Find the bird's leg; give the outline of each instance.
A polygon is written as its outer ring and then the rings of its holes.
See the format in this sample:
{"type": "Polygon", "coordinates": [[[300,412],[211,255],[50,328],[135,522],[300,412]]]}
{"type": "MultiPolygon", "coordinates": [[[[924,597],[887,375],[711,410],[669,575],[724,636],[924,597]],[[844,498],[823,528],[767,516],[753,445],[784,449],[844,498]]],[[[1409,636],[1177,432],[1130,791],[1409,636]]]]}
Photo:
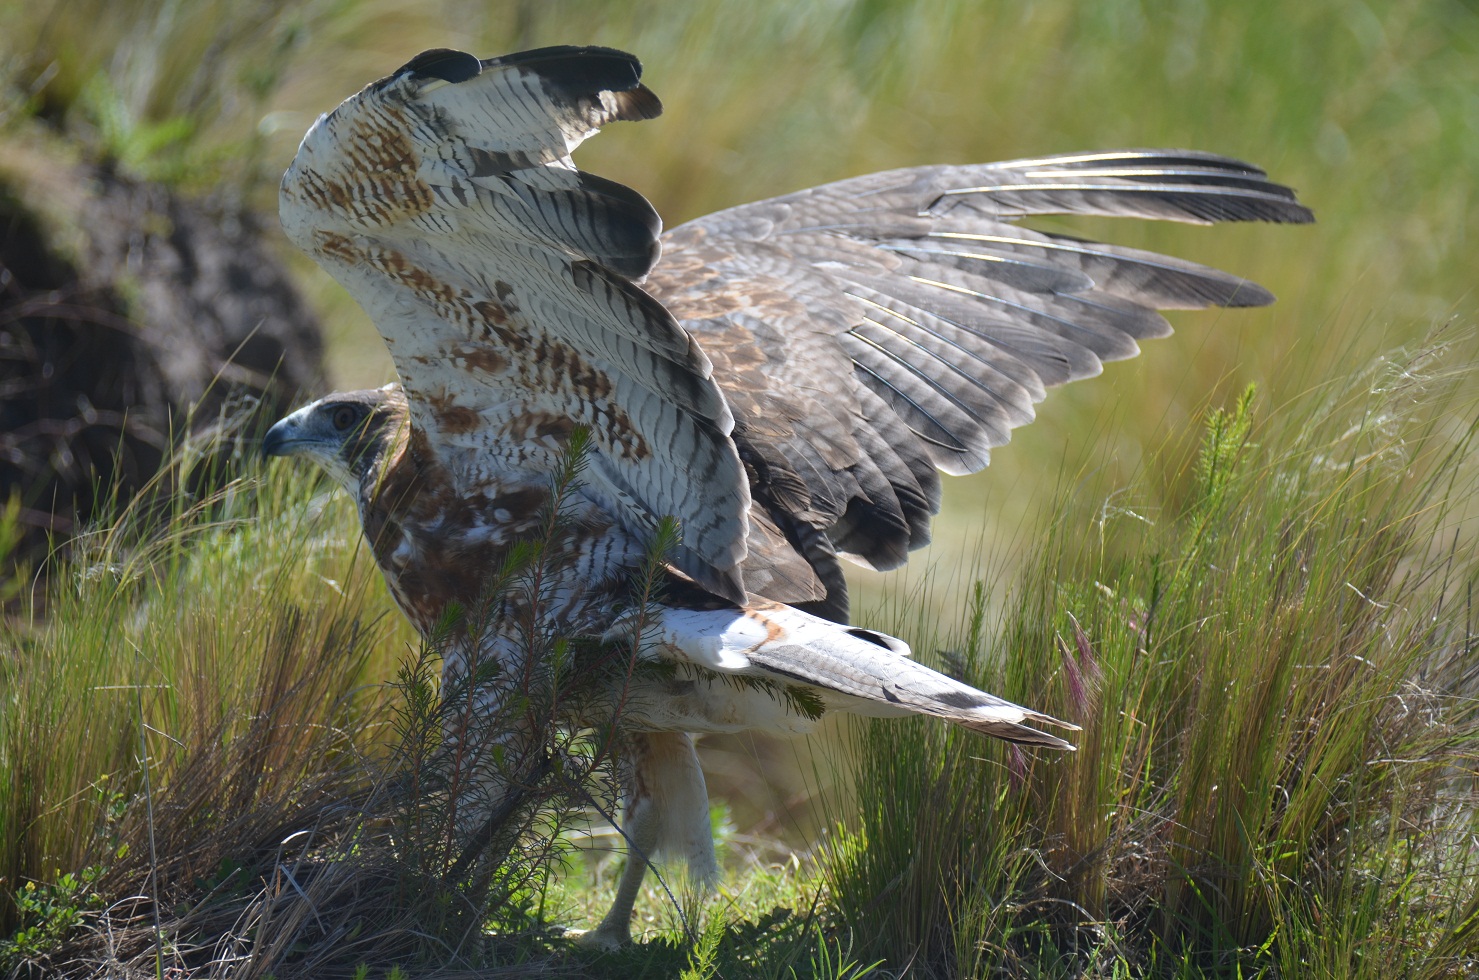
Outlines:
{"type": "Polygon", "coordinates": [[[691,736],[680,732],[630,732],[624,738],[624,835],[628,843],[628,856],[612,906],[597,928],[579,937],[582,944],[613,950],[630,940],[630,917],[650,859],[659,848],[685,857],[692,881],[707,886],[718,877],[709,820],[706,788],[691,736]]]}
{"type": "Polygon", "coordinates": [[[604,949],[615,949],[630,941],[630,922],[635,901],[639,893],[651,855],[658,844],[660,818],[653,800],[647,799],[627,803],[624,814],[624,835],[628,845],[627,857],[612,906],[597,927],[579,937],[581,944],[604,949]]]}

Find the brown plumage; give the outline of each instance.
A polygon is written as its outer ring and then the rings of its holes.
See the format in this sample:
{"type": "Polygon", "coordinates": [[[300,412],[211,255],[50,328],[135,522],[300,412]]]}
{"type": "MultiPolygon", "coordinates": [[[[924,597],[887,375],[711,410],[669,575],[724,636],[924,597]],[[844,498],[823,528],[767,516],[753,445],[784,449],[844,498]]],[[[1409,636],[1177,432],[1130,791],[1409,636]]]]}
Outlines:
{"type": "MultiPolygon", "coordinates": [[[[566,444],[578,426],[592,434],[581,488],[564,500],[553,617],[561,630],[612,640],[631,630],[624,592],[663,516],[682,526],[667,586],[637,645],[640,657],[674,665],[635,694],[623,718],[628,740],[627,832],[637,851],[595,942],[622,942],[647,855],[674,848],[700,877],[715,874],[703,783],[687,732],[806,731],[815,719],[777,692],[804,691],[817,707],[881,715],[924,713],[1000,738],[1058,748],[1072,747],[1030,724],[1064,725],[913,663],[902,641],[850,627],[841,558],[886,570],[925,542],[940,501],[940,473],[976,472],[1053,386],[1090,375],[1171,329],[1156,309],[1264,305],[1270,294],[1242,278],[1173,258],[1024,229],[1016,220],[1038,214],[1118,215],[1192,222],[1313,220],[1292,194],[1249,165],[1196,151],[1137,150],[877,173],[713,214],[660,236],[659,217],[636,191],[576,170],[568,154],[604,123],[655,117],[661,109],[631,56],[601,48],[550,48],[482,61],[456,51],[427,52],[350,99],[312,127],[282,183],[281,208],[285,230],[361,301],[390,347],[400,385],[330,396],[287,417],[268,434],[267,453],[312,455],[358,498],[367,538],[401,608],[426,633],[452,608],[474,607],[509,549],[537,528],[566,444]]],[[[519,632],[496,617],[492,630],[454,635],[446,654],[450,678],[476,657],[520,664],[519,632]]]]}

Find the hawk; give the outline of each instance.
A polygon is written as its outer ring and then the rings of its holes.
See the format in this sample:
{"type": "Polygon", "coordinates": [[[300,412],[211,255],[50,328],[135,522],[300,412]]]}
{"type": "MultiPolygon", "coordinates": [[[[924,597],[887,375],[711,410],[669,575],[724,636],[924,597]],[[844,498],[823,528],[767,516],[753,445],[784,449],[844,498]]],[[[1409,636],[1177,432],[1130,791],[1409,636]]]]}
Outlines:
{"type": "MultiPolygon", "coordinates": [[[[613,907],[589,939],[608,947],[627,941],[633,902],[651,855],[675,852],[701,880],[717,873],[694,734],[748,730],[806,732],[815,720],[783,692],[802,690],[821,708],[875,716],[926,714],[1011,742],[1068,750],[1071,744],[1034,726],[1076,727],[978,690],[914,662],[902,640],[850,626],[843,561],[890,570],[928,540],[945,475],[978,472],[1051,387],[1099,373],[1103,362],[1135,356],[1138,341],[1171,333],[1157,309],[1260,306],[1273,297],[1246,279],[1172,257],[1027,229],[1017,219],[1046,214],[1112,215],[1200,223],[1227,221],[1311,222],[1312,213],[1252,165],[1188,150],[1126,150],[876,173],[718,212],[663,233],[656,210],[635,190],[575,168],[570,153],[609,121],[653,119],[662,110],[631,55],[598,47],[553,47],[484,60],[455,50],[430,50],[353,96],[310,128],[283,180],[279,205],[284,230],[364,306],[389,348],[400,382],[381,389],[332,394],[285,417],[265,435],[265,454],[310,456],[357,498],[366,538],[400,608],[426,636],[453,610],[474,608],[488,580],[556,502],[566,518],[552,616],[571,636],[618,636],[629,610],[629,584],[666,517],[682,528],[654,606],[635,645],[637,659],[673,666],[624,710],[624,823],[631,850],[613,907]],[[575,433],[589,441],[579,488],[554,502],[551,482],[575,433]]],[[[518,610],[503,610],[485,630],[453,632],[445,650],[444,682],[464,677],[472,660],[521,665],[518,610]]]]}

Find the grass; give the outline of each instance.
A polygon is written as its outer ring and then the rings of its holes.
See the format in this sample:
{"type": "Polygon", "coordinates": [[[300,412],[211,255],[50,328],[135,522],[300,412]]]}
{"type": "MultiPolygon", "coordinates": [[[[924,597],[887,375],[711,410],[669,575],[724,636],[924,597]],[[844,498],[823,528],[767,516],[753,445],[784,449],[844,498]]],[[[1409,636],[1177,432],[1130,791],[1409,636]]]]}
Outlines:
{"type": "MultiPolygon", "coordinates": [[[[578,971],[586,959],[550,929],[577,905],[598,905],[602,891],[557,884],[550,871],[577,856],[563,827],[572,799],[611,812],[600,786],[564,794],[553,782],[585,787],[601,765],[601,733],[572,732],[558,740],[559,771],[499,829],[493,866],[463,866],[444,795],[459,799],[439,750],[443,731],[464,723],[456,693],[436,691],[439,661],[431,647],[411,641],[356,541],[358,521],[347,501],[284,466],[265,467],[237,444],[236,479],[205,499],[179,502],[165,521],[129,510],[34,589],[28,611],[3,627],[6,700],[0,737],[0,827],[5,839],[0,972],[22,976],[88,976],[111,969],[127,975],[348,976],[440,962],[489,976],[578,971]]],[[[670,910],[647,957],[632,952],[596,967],[625,976],[639,962],[656,977],[693,965],[701,977],[720,964],[775,976],[856,971],[837,937],[820,932],[816,873],[793,861],[753,873],[728,906],[709,911],[700,948],[687,945],[698,924],[672,908],[662,882],[652,905],[670,910]]],[[[538,582],[538,555],[510,572],[510,589],[538,582]]],[[[218,446],[185,447],[174,468],[189,469],[192,449],[217,459],[218,446]]],[[[492,746],[497,737],[471,730],[462,742],[492,746]]]]}
{"type": "Polygon", "coordinates": [[[1084,725],[1076,754],[1033,756],[922,720],[857,726],[853,791],[828,798],[835,825],[813,853],[756,862],[734,847],[729,894],[680,916],[664,883],[648,889],[642,944],[620,954],[592,958],[549,930],[595,916],[607,894],[603,871],[581,873],[558,807],[535,820],[494,876],[469,892],[439,840],[437,806],[396,796],[405,774],[436,772],[429,754],[395,770],[397,746],[434,744],[444,718],[429,692],[434,662],[407,641],[353,540],[354,516],[310,481],[239,458],[241,478],[207,499],[180,503],[162,532],[134,534],[129,513],[49,582],[34,618],[7,625],[7,699],[1,748],[8,936],[0,954],[19,975],[89,975],[111,963],[138,974],[186,970],[214,976],[346,976],[451,963],[492,975],[709,976],[1048,976],[1459,976],[1479,965],[1479,785],[1473,553],[1456,549],[1472,488],[1474,420],[1452,410],[1474,375],[1463,345],[1394,356],[1299,404],[1261,413],[1252,390],[1206,420],[1200,444],[1176,449],[1185,482],[1177,507],[1148,522],[1129,507],[1061,503],[1051,533],[1007,602],[989,603],[984,585],[959,629],[943,629],[903,602],[881,623],[986,687],[1084,725]],[[398,684],[373,683],[400,660],[398,684]],[[468,941],[491,924],[498,941],[468,941]]]}
{"type": "MultiPolygon", "coordinates": [[[[858,580],[862,615],[996,690],[1085,725],[1074,756],[1028,756],[923,722],[868,725],[825,749],[857,782],[818,766],[824,834],[792,852],[738,842],[758,816],[742,817],[722,898],[684,923],[655,882],[644,897],[637,949],[602,959],[571,950],[545,924],[592,924],[609,893],[610,864],[563,848],[564,874],[531,879],[501,923],[513,941],[491,950],[489,970],[607,976],[1462,976],[1479,970],[1475,785],[1473,382],[1473,161],[1479,158],[1479,16],[1461,0],[1211,4],[898,2],[605,4],[587,0],[405,6],[369,0],[300,3],[0,3],[0,168],[65,138],[126,171],[222,194],[267,215],[277,179],[311,117],[421,48],[444,44],[488,53],[545,43],[603,43],[635,51],[667,108],[663,120],[612,129],[581,150],[581,165],[642,189],[673,224],[714,208],[879,168],[1125,145],[1191,145],[1253,159],[1302,191],[1321,219],[1313,229],[1162,227],[1079,221],[1070,231],[1187,256],[1251,276],[1281,297],[1270,310],[1179,316],[1178,337],[1053,398],[984,476],[952,482],[934,546],[898,578],[858,580]]],[[[125,512],[6,623],[0,646],[0,931],[9,968],[151,976],[218,958],[213,974],[289,976],[315,960],[316,911],[375,908],[355,936],[422,928],[457,890],[390,907],[412,874],[379,832],[401,813],[387,800],[382,824],[361,819],[393,753],[409,683],[390,684],[419,651],[361,551],[353,508],[301,474],[241,456],[224,490],[175,502],[164,530],[125,512]]],[[[388,368],[358,311],[306,266],[301,280],[334,323],[337,384],[379,384],[388,368]]],[[[438,955],[401,946],[397,957],[364,960],[364,976],[425,975],[438,955]]],[[[757,749],[750,776],[724,778],[737,788],[770,781],[777,754],[757,749]]]]}
{"type": "MultiPolygon", "coordinates": [[[[263,489],[259,472],[198,501],[178,498],[162,532],[154,518],[128,511],[30,593],[27,611],[6,621],[3,631],[5,703],[0,748],[0,836],[6,846],[0,876],[9,895],[54,885],[67,870],[89,877],[96,894],[145,896],[171,908],[200,883],[229,873],[239,848],[273,847],[295,820],[354,788],[354,760],[376,741],[383,692],[367,680],[382,675],[405,629],[388,612],[371,564],[357,553],[347,532],[354,513],[341,501],[328,501],[304,481],[278,480],[263,489]]],[[[0,906],[0,932],[13,933],[23,909],[10,902],[0,906]]],[[[190,446],[175,463],[189,466],[190,446]]]]}
{"type": "Polygon", "coordinates": [[[1479,573],[1457,506],[1472,495],[1474,420],[1444,410],[1473,377],[1467,364],[1424,351],[1385,361],[1320,398],[1260,420],[1252,391],[1209,419],[1178,507],[1149,521],[1120,505],[1091,516],[1069,503],[992,632],[982,601],[964,632],[914,631],[915,648],[955,650],[954,663],[983,686],[1084,725],[1077,754],[1033,757],[931,725],[867,726],[858,737],[859,815],[824,862],[836,912],[855,934],[871,937],[864,954],[912,964],[916,976],[1114,974],[1458,977],[1479,966],[1478,715],[1474,595],[1479,573]]]}

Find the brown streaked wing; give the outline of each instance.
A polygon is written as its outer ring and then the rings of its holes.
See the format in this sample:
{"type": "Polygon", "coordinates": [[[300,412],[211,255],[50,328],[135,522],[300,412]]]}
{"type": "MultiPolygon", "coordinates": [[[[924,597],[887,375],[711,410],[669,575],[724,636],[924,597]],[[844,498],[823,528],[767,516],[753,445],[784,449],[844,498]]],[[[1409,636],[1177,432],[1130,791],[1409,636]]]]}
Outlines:
{"type": "MultiPolygon", "coordinates": [[[[1303,224],[1314,219],[1308,210],[1254,166],[1211,154],[1181,150],[1123,150],[969,166],[935,166],[878,173],[722,211],[671,230],[663,238],[664,256],[645,283],[709,352],[736,419],[734,438],[755,479],[754,497],[801,552],[806,529],[823,532],[837,553],[876,568],[894,568],[924,542],[941,497],[938,472],[978,471],[1015,427],[1029,422],[1048,387],[1097,374],[1105,361],[1134,356],[1139,341],[1171,332],[1157,309],[1266,305],[1273,297],[1246,279],[1184,260],[1022,228],[1016,219],[1038,214],[1114,215],[1198,223],[1257,220],[1303,224]]],[[[834,558],[811,545],[822,580],[841,582],[834,558]]],[[[829,594],[824,615],[846,615],[846,598],[829,594]]]]}

